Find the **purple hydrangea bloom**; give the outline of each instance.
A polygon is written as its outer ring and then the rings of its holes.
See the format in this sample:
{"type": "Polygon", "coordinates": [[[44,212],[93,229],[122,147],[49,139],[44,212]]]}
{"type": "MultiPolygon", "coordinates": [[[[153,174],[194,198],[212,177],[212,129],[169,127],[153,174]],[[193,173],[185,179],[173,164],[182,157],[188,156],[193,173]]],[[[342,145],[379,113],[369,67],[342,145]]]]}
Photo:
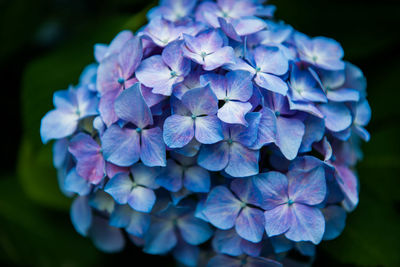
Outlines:
{"type": "Polygon", "coordinates": [[[226,45],[227,40],[225,36],[220,31],[216,30],[208,30],[208,31],[200,33],[197,37],[193,37],[189,35],[184,35],[184,41],[183,52],[185,56],[198,64],[203,66],[204,70],[208,71],[216,69],[226,64],[231,64],[235,62],[234,51],[232,47],[226,45]]]}
{"type": "Polygon", "coordinates": [[[70,136],[77,130],[79,121],[86,117],[93,116],[98,114],[97,110],[98,100],[97,96],[86,88],[84,87],[79,87],[76,89],[71,86],[68,90],[56,92],[53,98],[53,102],[55,109],[47,113],[42,120],[40,131],[43,143],[47,143],[50,139],[59,139],[70,136]]]}
{"type": "Polygon", "coordinates": [[[95,44],[95,62],[84,69],[77,85],[53,95],[54,108],[42,118],[40,134],[44,143],[54,139],[53,158],[60,187],[64,195],[74,198],[70,213],[72,223],[78,233],[92,239],[95,246],[104,252],[119,252],[126,246],[126,237],[146,253],[160,255],[170,253],[177,262],[186,266],[230,266],[234,267],[279,266],[296,263],[290,251],[295,250],[312,261],[316,258],[316,244],[339,237],[345,227],[347,214],[355,209],[359,201],[359,187],[355,167],[361,157],[360,140],[368,141],[370,137],[367,127],[371,117],[371,108],[367,100],[366,81],[361,70],[343,59],[344,53],[339,43],[326,37],[309,37],[274,17],[275,6],[265,6],[263,0],[161,0],[159,5],[148,12],[149,23],[137,32],[123,30],[108,44],[95,44]]]}
{"type": "Polygon", "coordinates": [[[165,120],[163,136],[167,146],[171,148],[181,148],[188,144],[194,138],[201,143],[206,144],[213,144],[223,139],[221,122],[219,120],[216,115],[218,108],[218,101],[215,95],[208,86],[200,88],[192,89],[184,94],[181,101],[177,100],[171,100],[176,102],[172,103],[174,114],[169,117],[165,120]]]}
{"type": "Polygon", "coordinates": [[[238,235],[243,238],[254,243],[261,242],[264,231],[264,222],[263,213],[261,209],[254,207],[251,205],[260,206],[262,200],[261,195],[254,187],[253,180],[242,180],[236,179],[231,184],[231,189],[236,195],[235,197],[230,190],[223,186],[215,187],[210,193],[204,207],[203,213],[212,224],[218,228],[223,230],[227,230],[234,227],[238,235]]]}
{"type": "Polygon", "coordinates": [[[310,241],[317,245],[322,239],[325,228],[325,221],[322,213],[316,205],[320,204],[325,199],[326,193],[326,186],[324,170],[321,166],[308,172],[297,169],[288,173],[286,176],[278,172],[271,172],[258,175],[253,181],[259,189],[263,197],[263,201],[262,206],[265,210],[264,214],[265,218],[265,229],[268,236],[276,236],[284,233],[287,238],[294,241],[310,241]]]}
{"type": "Polygon", "coordinates": [[[163,51],[161,55],[155,55],[144,60],[139,67],[136,73],[137,79],[143,84],[148,87],[153,88],[152,93],[159,94],[170,96],[172,94],[173,86],[178,83],[183,81],[185,76],[190,72],[190,61],[183,57],[181,48],[182,42],[176,41],[169,44],[163,51]],[[158,76],[154,77],[154,72],[156,72],[158,76]]]}

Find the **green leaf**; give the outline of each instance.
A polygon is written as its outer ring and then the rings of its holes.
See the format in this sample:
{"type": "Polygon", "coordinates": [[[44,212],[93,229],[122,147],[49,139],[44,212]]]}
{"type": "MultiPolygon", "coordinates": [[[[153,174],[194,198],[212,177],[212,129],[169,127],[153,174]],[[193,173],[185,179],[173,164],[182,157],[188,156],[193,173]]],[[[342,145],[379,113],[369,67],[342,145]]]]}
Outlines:
{"type": "Polygon", "coordinates": [[[1,177],[0,182],[0,259],[2,263],[6,262],[11,265],[25,266],[29,262],[29,266],[38,267],[69,266],[79,267],[99,265],[101,259],[101,254],[94,247],[89,240],[78,235],[73,228],[67,213],[51,212],[43,209],[31,202],[23,193],[20,189],[16,177],[11,176],[9,177],[1,177]]]}

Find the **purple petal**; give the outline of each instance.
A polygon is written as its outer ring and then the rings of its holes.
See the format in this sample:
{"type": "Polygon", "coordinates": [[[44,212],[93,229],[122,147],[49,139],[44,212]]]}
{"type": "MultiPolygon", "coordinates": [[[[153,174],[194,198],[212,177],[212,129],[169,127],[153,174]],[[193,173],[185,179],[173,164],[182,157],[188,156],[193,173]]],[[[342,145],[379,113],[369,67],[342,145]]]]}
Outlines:
{"type": "Polygon", "coordinates": [[[186,76],[190,71],[191,66],[190,64],[190,60],[187,59],[183,57],[182,48],[182,42],[180,41],[176,41],[171,43],[166,47],[165,48],[162,53],[162,58],[166,65],[168,65],[171,70],[175,71],[178,76],[186,76]]]}
{"type": "Polygon", "coordinates": [[[259,190],[258,189],[255,185],[253,179],[236,179],[234,180],[233,180],[230,186],[231,189],[241,201],[247,204],[251,204],[259,207],[262,201],[262,195],[261,195],[259,190]]]}
{"type": "Polygon", "coordinates": [[[213,73],[208,73],[201,76],[200,77],[200,82],[202,86],[207,86],[205,85],[210,84],[210,87],[218,99],[219,100],[223,100],[226,98],[227,94],[227,79],[225,76],[213,73]]]}
{"type": "Polygon", "coordinates": [[[81,196],[87,195],[91,192],[92,187],[85,179],[78,175],[75,168],[73,168],[68,174],[65,179],[64,182],[64,189],[71,192],[76,193],[81,196]]]}
{"type": "Polygon", "coordinates": [[[223,140],[224,136],[223,137],[221,122],[216,116],[210,115],[211,116],[197,117],[194,122],[195,124],[195,134],[196,140],[203,144],[213,144],[223,140]]]}
{"type": "Polygon", "coordinates": [[[141,163],[137,163],[131,168],[131,172],[133,176],[134,180],[136,184],[141,185],[147,187],[151,189],[156,189],[160,187],[157,185],[155,180],[157,176],[161,173],[161,168],[156,167],[150,168],[152,167],[148,167],[141,163]]]}
{"type": "Polygon", "coordinates": [[[254,175],[258,174],[259,170],[258,162],[259,158],[259,151],[255,150],[251,150],[236,142],[234,142],[230,148],[230,154],[229,162],[225,170],[226,173],[234,177],[245,177],[254,175]]]}
{"type": "Polygon", "coordinates": [[[138,212],[136,212],[132,210],[132,214],[131,215],[129,224],[126,226],[126,230],[128,233],[137,237],[143,237],[144,235],[147,231],[150,225],[150,222],[151,218],[149,214],[138,212]]]}
{"type": "Polygon", "coordinates": [[[246,71],[231,71],[233,72],[229,72],[226,76],[227,80],[227,97],[231,100],[236,100],[240,101],[245,102],[249,100],[253,93],[252,74],[246,71]]]}
{"type": "Polygon", "coordinates": [[[128,204],[135,210],[141,212],[148,213],[152,210],[154,203],[155,205],[156,197],[154,191],[150,189],[140,186],[136,186],[138,187],[134,187],[130,194],[128,198],[128,204]]]}
{"type": "Polygon", "coordinates": [[[161,55],[156,55],[146,59],[141,63],[136,72],[136,76],[138,80],[146,86],[152,88],[154,88],[152,92],[165,95],[171,95],[172,91],[172,86],[174,83],[174,78],[171,74],[171,70],[169,68],[164,62],[161,55]],[[157,73],[157,75],[153,74],[157,73]]]}
{"type": "Polygon", "coordinates": [[[253,145],[257,138],[258,126],[260,122],[261,116],[261,114],[257,112],[251,112],[246,115],[246,121],[248,122],[248,126],[246,127],[242,125],[231,125],[229,126],[230,134],[229,134],[232,141],[235,141],[245,146],[245,147],[249,147],[253,145]]]}
{"type": "Polygon", "coordinates": [[[157,184],[163,187],[172,192],[176,192],[180,190],[182,187],[183,170],[181,166],[177,164],[174,160],[170,159],[169,159],[167,163],[167,167],[164,170],[156,179],[157,184]]]}
{"type": "Polygon", "coordinates": [[[126,128],[122,129],[117,125],[112,125],[106,131],[101,138],[104,158],[108,161],[116,165],[125,167],[133,165],[135,163],[139,160],[140,152],[140,137],[139,133],[135,130],[126,128]]]}
{"type": "Polygon", "coordinates": [[[242,240],[238,235],[235,230],[226,230],[228,231],[217,230],[212,241],[212,246],[213,248],[216,252],[226,254],[232,256],[239,256],[244,253],[243,252],[240,245],[242,240]]]}
{"type": "Polygon", "coordinates": [[[141,131],[141,144],[140,157],[143,163],[147,166],[151,167],[158,166],[162,166],[162,167],[166,166],[166,148],[162,138],[163,138],[161,129],[157,127],[157,128],[148,129],[141,131]]]}
{"type": "Polygon", "coordinates": [[[354,89],[342,88],[343,89],[328,90],[327,93],[327,98],[332,101],[337,102],[344,102],[353,101],[355,102],[359,100],[360,96],[359,92],[358,91],[354,89]]]}
{"type": "Polygon", "coordinates": [[[209,220],[213,225],[220,229],[226,230],[231,228],[235,225],[235,221],[241,209],[241,202],[235,198],[233,194],[225,187],[221,186],[217,186],[209,193],[203,212],[203,213],[209,220]]]}
{"type": "Polygon", "coordinates": [[[255,17],[247,17],[236,20],[235,19],[232,23],[235,30],[239,36],[244,36],[252,34],[260,31],[266,28],[267,24],[262,19],[255,17]]]}
{"type": "Polygon", "coordinates": [[[104,252],[113,253],[121,251],[125,245],[125,239],[120,229],[108,225],[108,220],[99,217],[95,217],[96,219],[94,222],[90,232],[90,235],[93,241],[93,244],[100,250],[104,252]]]}
{"type": "Polygon", "coordinates": [[[319,107],[320,111],[324,114],[325,118],[325,124],[328,129],[334,132],[338,132],[342,131],[346,129],[350,126],[352,122],[352,118],[350,110],[347,107],[344,103],[337,103],[331,102],[327,104],[323,104],[319,105],[319,107]]]}
{"type": "Polygon", "coordinates": [[[315,117],[313,116],[309,116],[304,123],[305,125],[305,132],[303,137],[301,146],[299,150],[299,152],[303,153],[304,152],[308,152],[312,150],[312,145],[313,143],[321,141],[324,135],[325,131],[325,125],[323,120],[315,117]]]}
{"type": "Polygon", "coordinates": [[[212,236],[213,232],[210,226],[205,222],[193,216],[193,213],[190,214],[178,219],[177,225],[179,229],[183,239],[188,243],[192,245],[198,245],[203,243],[209,239],[212,236]]]}
{"type": "Polygon", "coordinates": [[[113,54],[118,53],[120,52],[123,47],[130,39],[134,38],[134,37],[131,31],[127,30],[123,30],[125,31],[122,31],[116,35],[110,44],[108,48],[107,54],[104,56],[106,57],[113,54]]]}
{"type": "Polygon", "coordinates": [[[60,139],[72,135],[75,131],[77,129],[79,117],[76,113],[68,113],[62,110],[52,110],[45,115],[41,121],[41,125],[40,132],[43,143],[47,143],[50,139],[60,139]]]}
{"type": "Polygon", "coordinates": [[[268,236],[269,237],[277,236],[286,232],[289,230],[292,224],[293,218],[292,209],[287,204],[283,204],[283,205],[276,206],[276,207],[270,210],[268,210],[264,212],[265,224],[265,229],[268,236]]]}
{"type": "Polygon", "coordinates": [[[86,134],[80,133],[73,138],[70,143],[69,148],[70,153],[77,159],[77,165],[76,167],[77,173],[88,181],[94,184],[97,184],[104,178],[105,164],[103,157],[100,153],[100,147],[90,136],[86,134]]]}
{"type": "Polygon", "coordinates": [[[127,203],[128,201],[129,195],[130,195],[134,185],[131,179],[128,174],[118,174],[109,181],[106,185],[104,189],[104,191],[112,196],[117,203],[122,205],[127,203]]]}
{"type": "Polygon", "coordinates": [[[367,100],[360,101],[362,102],[357,103],[354,121],[354,124],[361,126],[365,126],[370,122],[371,118],[371,109],[369,104],[367,100]]]}
{"type": "Polygon", "coordinates": [[[205,86],[207,87],[197,88],[193,89],[185,93],[182,98],[182,103],[190,110],[192,114],[196,116],[203,115],[213,115],[217,113],[218,107],[218,99],[212,91],[209,86],[205,86]]]}
{"type": "Polygon", "coordinates": [[[83,236],[87,236],[89,229],[92,224],[92,214],[91,209],[88,202],[88,198],[86,197],[77,197],[72,203],[70,211],[70,215],[72,223],[76,231],[83,236]]]}
{"type": "Polygon", "coordinates": [[[193,192],[205,193],[209,192],[211,183],[210,176],[209,172],[206,170],[202,168],[197,166],[195,166],[188,168],[184,173],[184,179],[183,181],[186,188],[193,192]]]}
{"type": "Polygon", "coordinates": [[[344,166],[335,166],[336,171],[335,176],[336,179],[340,187],[345,195],[345,201],[344,199],[345,208],[350,211],[354,209],[357,205],[359,200],[358,197],[358,182],[357,178],[353,172],[348,168],[344,166]]]}
{"type": "Polygon", "coordinates": [[[255,186],[259,189],[262,195],[263,199],[263,203],[262,207],[267,210],[269,210],[287,202],[288,198],[288,181],[286,176],[278,172],[272,171],[271,172],[259,174],[253,178],[255,186]]]}
{"type": "Polygon", "coordinates": [[[322,212],[317,208],[295,203],[290,207],[292,211],[292,217],[290,229],[284,235],[289,239],[296,242],[303,241],[310,241],[317,245],[321,241],[325,230],[325,221],[322,212]]]}
{"type": "Polygon", "coordinates": [[[252,109],[252,105],[249,103],[244,103],[236,101],[227,101],[223,106],[223,107],[218,110],[218,118],[224,122],[226,123],[233,124],[240,124],[246,126],[248,125],[247,120],[246,122],[245,115],[252,109]]]}
{"type": "Polygon", "coordinates": [[[256,84],[263,88],[268,90],[274,92],[278,93],[282,95],[286,95],[288,88],[287,84],[280,78],[274,75],[259,72],[256,76],[255,79],[256,84]]]}
{"type": "Polygon", "coordinates": [[[145,241],[144,252],[151,254],[164,254],[168,252],[177,245],[177,239],[176,235],[174,231],[174,225],[169,222],[158,222],[151,225],[148,232],[145,236],[145,241]]]}
{"type": "Polygon", "coordinates": [[[224,65],[229,64],[234,64],[236,60],[233,48],[228,46],[219,49],[210,55],[208,55],[205,57],[203,66],[204,70],[209,71],[214,70],[224,65]]]}
{"type": "Polygon", "coordinates": [[[297,156],[302,140],[305,131],[305,127],[303,123],[296,119],[290,119],[279,116],[277,119],[277,129],[276,144],[280,149],[283,154],[287,159],[292,160],[297,156]]]}
{"type": "Polygon", "coordinates": [[[326,223],[325,228],[325,232],[323,238],[325,240],[332,240],[336,238],[341,234],[345,227],[346,217],[346,211],[342,208],[340,206],[332,205],[323,209],[322,212],[324,216],[326,223]]]}
{"type": "Polygon", "coordinates": [[[236,220],[235,228],[238,235],[247,240],[254,243],[260,242],[262,239],[264,231],[264,216],[262,211],[258,209],[253,208],[245,207],[240,213],[236,220]]]}
{"type": "Polygon", "coordinates": [[[257,68],[259,68],[261,72],[266,73],[277,75],[282,75],[287,72],[289,67],[287,58],[284,55],[277,47],[268,47],[260,46],[255,49],[254,54],[254,58],[257,68]]]}
{"type": "Polygon", "coordinates": [[[142,128],[153,124],[153,118],[150,110],[145,101],[141,92],[140,84],[136,82],[136,84],[122,92],[115,102],[115,112],[118,117],[126,121],[134,123],[137,127],[142,128]]]}
{"type": "Polygon", "coordinates": [[[106,125],[108,127],[119,120],[116,113],[115,112],[114,104],[116,100],[119,96],[122,91],[118,90],[114,90],[106,93],[101,97],[99,104],[99,111],[101,118],[106,125]]]}
{"type": "Polygon", "coordinates": [[[305,170],[292,169],[288,172],[287,176],[289,181],[289,188],[288,193],[291,200],[297,203],[300,203],[308,205],[316,205],[321,203],[325,199],[326,193],[326,187],[325,172],[324,168],[321,166],[307,172],[303,171],[305,170]]]}
{"type": "Polygon", "coordinates": [[[163,138],[166,145],[171,148],[181,148],[188,144],[192,140],[194,136],[194,121],[191,117],[181,116],[176,114],[167,118],[164,123],[164,127],[163,138]]]}
{"type": "Polygon", "coordinates": [[[222,170],[227,166],[229,159],[229,144],[226,142],[221,142],[211,145],[203,145],[200,150],[198,158],[198,164],[202,167],[208,170],[213,171],[218,171],[222,170]]]}
{"type": "Polygon", "coordinates": [[[257,138],[255,142],[252,146],[251,148],[256,149],[260,149],[265,145],[275,142],[276,135],[277,131],[276,121],[276,117],[273,111],[268,108],[264,107],[262,111],[261,112],[261,116],[258,128],[257,138]]]}
{"type": "Polygon", "coordinates": [[[101,95],[103,95],[108,92],[113,91],[119,90],[123,87],[118,81],[122,76],[121,69],[119,65],[118,59],[118,55],[112,55],[101,62],[98,68],[96,86],[101,95]]]}
{"type": "Polygon", "coordinates": [[[237,32],[232,24],[226,21],[224,18],[220,17],[219,16],[218,21],[219,23],[221,28],[226,35],[232,39],[238,42],[242,42],[242,38],[241,37],[237,32]]]}
{"type": "Polygon", "coordinates": [[[122,77],[126,80],[132,77],[135,71],[139,65],[142,59],[143,55],[143,51],[142,42],[140,37],[134,37],[125,43],[121,50],[118,57],[119,63],[121,67],[122,73],[122,77]]]}

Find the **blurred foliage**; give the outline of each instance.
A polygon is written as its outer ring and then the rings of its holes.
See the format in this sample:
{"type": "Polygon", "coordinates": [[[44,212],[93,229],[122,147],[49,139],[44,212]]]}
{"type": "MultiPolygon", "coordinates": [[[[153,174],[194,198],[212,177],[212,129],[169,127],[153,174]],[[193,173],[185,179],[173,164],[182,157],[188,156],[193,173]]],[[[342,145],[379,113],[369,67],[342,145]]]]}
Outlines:
{"type": "MultiPolygon", "coordinates": [[[[21,102],[23,133],[22,141],[15,140],[13,146],[20,144],[17,174],[0,174],[0,240],[0,265],[37,266],[107,266],[117,258],[131,259],[133,255],[138,255],[152,266],[150,261],[157,257],[140,255],[139,249],[130,246],[124,254],[102,256],[92,245],[90,241],[79,236],[69,222],[68,209],[70,201],[59,192],[55,170],[52,166],[51,145],[43,146],[40,141],[39,131],[40,121],[44,114],[52,108],[52,95],[54,91],[67,88],[69,84],[76,84],[83,68],[93,61],[93,44],[102,42],[107,43],[122,29],[136,30],[145,23],[146,9],[132,16],[143,1],[126,0],[110,1],[47,0],[33,1],[16,0],[6,4],[0,1],[0,37],[2,41],[0,59],[5,70],[16,64],[12,57],[20,59],[25,69],[21,82],[21,102]]],[[[396,1],[345,1],[341,0],[323,1],[311,0],[307,1],[271,0],[278,8],[277,17],[293,25],[299,30],[314,36],[322,35],[331,37],[341,42],[346,53],[346,58],[362,68],[368,79],[368,90],[373,116],[369,129],[372,134],[371,142],[363,146],[365,159],[358,167],[361,191],[359,207],[349,215],[345,231],[338,239],[324,243],[319,248],[316,266],[336,266],[344,264],[351,266],[400,266],[400,231],[398,227],[400,223],[400,182],[398,174],[400,170],[400,109],[396,108],[400,93],[398,86],[400,37],[398,33],[400,6],[396,1]]],[[[12,103],[5,103],[6,111],[12,108],[12,103]]],[[[164,266],[168,260],[163,258],[164,266]]]]}

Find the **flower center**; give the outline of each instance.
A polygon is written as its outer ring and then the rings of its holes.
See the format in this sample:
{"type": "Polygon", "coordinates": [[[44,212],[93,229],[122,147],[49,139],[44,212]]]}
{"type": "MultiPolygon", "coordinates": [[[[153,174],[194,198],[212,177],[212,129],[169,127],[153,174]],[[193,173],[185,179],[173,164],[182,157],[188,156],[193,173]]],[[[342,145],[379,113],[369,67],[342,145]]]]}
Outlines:
{"type": "Polygon", "coordinates": [[[142,131],[142,129],[140,128],[136,128],[136,132],[139,133],[143,132],[142,131]]]}
{"type": "Polygon", "coordinates": [[[230,137],[228,140],[227,138],[227,142],[230,146],[233,142],[233,141],[230,137]]]}
{"type": "Polygon", "coordinates": [[[191,117],[194,121],[197,117],[196,115],[192,114],[191,117]]]}
{"type": "Polygon", "coordinates": [[[256,69],[255,69],[257,73],[261,71],[261,68],[260,67],[256,67],[256,69]]]}
{"type": "Polygon", "coordinates": [[[289,199],[287,203],[288,203],[289,207],[290,206],[295,203],[294,202],[292,199],[291,199],[289,199]]]}
{"type": "Polygon", "coordinates": [[[201,52],[200,56],[201,56],[203,60],[204,60],[207,55],[207,53],[205,52],[201,52]]]}
{"type": "Polygon", "coordinates": [[[247,204],[243,202],[242,201],[240,205],[242,209],[246,207],[247,205],[247,204]]]}
{"type": "Polygon", "coordinates": [[[118,79],[118,83],[123,84],[124,84],[125,80],[125,79],[121,77],[118,79]]]}
{"type": "Polygon", "coordinates": [[[280,111],[275,111],[276,118],[277,117],[279,117],[281,115],[280,111]]]}
{"type": "Polygon", "coordinates": [[[318,59],[318,57],[317,56],[313,56],[312,59],[315,63],[318,59]]]}
{"type": "Polygon", "coordinates": [[[170,74],[172,78],[174,78],[178,76],[176,71],[171,71],[170,74]]]}

